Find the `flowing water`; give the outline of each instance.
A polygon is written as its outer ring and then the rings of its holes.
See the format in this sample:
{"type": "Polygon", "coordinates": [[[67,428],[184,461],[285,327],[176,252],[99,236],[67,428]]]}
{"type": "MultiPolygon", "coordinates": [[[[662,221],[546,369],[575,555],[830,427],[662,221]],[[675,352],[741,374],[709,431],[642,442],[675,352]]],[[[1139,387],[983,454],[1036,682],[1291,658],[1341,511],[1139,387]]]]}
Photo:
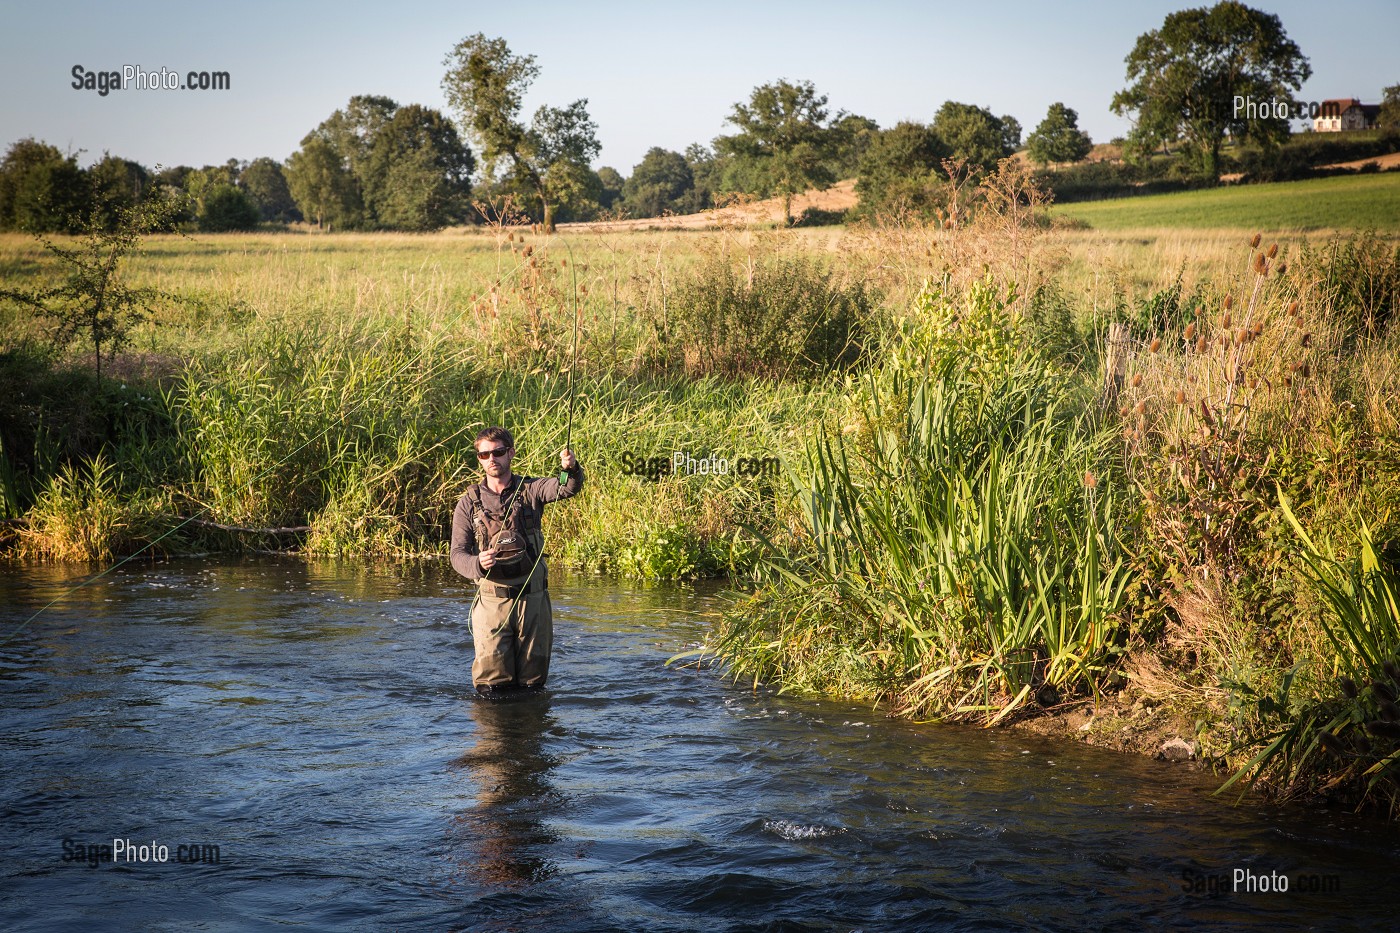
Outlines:
{"type": "Polygon", "coordinates": [[[27,626],[20,623],[75,582],[70,569],[8,567],[0,581],[0,808],[3,812],[0,927],[7,930],[885,930],[1394,928],[1400,897],[1393,885],[1400,844],[1391,826],[1341,813],[1210,797],[1216,780],[1184,768],[1008,732],[911,725],[856,705],[782,697],[666,661],[699,643],[716,597],[681,587],[647,589],[575,579],[555,581],[556,649],[550,690],[534,699],[477,701],[467,685],[471,648],[465,585],[440,567],[362,568],[264,559],[129,566],[65,596],[27,626]]]}

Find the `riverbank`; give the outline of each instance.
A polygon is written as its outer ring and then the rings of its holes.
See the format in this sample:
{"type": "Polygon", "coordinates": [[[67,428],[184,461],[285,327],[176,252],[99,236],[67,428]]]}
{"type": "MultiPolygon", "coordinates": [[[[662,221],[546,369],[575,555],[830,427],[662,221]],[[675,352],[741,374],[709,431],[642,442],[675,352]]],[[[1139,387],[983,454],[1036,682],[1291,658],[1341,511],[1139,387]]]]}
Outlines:
{"type": "MultiPolygon", "coordinates": [[[[506,422],[521,439],[521,469],[547,475],[566,437],[591,472],[586,494],[547,516],[557,563],[583,572],[666,580],[727,574],[752,592],[721,619],[707,652],[741,678],[860,701],[911,718],[1002,724],[1108,695],[1128,704],[1113,724],[1065,721],[1073,736],[1151,746],[1153,709],[1204,756],[1293,795],[1342,786],[1357,802],[1394,803],[1388,694],[1400,630],[1385,602],[1400,526],[1397,330],[1391,324],[1400,265],[1393,241],[1366,236],[1250,242],[1232,233],[1060,231],[993,214],[962,230],[918,228],[525,237],[505,228],[464,236],[150,238],[127,281],[172,296],[131,326],[125,350],[90,373],[81,350],[51,351],[44,322],[8,309],[0,381],[1,491],[12,549],[27,559],[113,561],[123,554],[281,550],[373,560],[444,554],[451,506],[476,473],[470,443],[478,426],[506,422]]],[[[43,283],[56,274],[33,243],[0,238],[0,267],[10,288],[43,283]]]]}

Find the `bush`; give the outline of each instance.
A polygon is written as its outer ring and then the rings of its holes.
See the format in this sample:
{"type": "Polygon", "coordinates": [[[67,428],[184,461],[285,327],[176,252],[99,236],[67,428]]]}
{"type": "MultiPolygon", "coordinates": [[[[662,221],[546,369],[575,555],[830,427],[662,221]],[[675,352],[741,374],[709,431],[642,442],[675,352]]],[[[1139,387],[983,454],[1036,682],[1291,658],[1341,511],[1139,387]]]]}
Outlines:
{"type": "Polygon", "coordinates": [[[259,221],[259,211],[256,205],[246,193],[231,185],[221,185],[214,188],[206,197],[198,218],[198,225],[202,232],[224,232],[255,229],[259,221]]]}
{"type": "Polygon", "coordinates": [[[816,208],[806,208],[792,225],[796,227],[810,227],[829,226],[845,224],[848,218],[848,211],[842,210],[831,210],[816,208]]]}
{"type": "Polygon", "coordinates": [[[745,266],[739,266],[727,256],[715,255],[703,261],[690,281],[679,289],[661,326],[662,347],[681,356],[678,363],[691,374],[712,373],[729,376],[752,375],[779,377],[848,368],[860,361],[876,296],[861,282],[844,284],[812,258],[778,255],[751,257],[745,266]]]}

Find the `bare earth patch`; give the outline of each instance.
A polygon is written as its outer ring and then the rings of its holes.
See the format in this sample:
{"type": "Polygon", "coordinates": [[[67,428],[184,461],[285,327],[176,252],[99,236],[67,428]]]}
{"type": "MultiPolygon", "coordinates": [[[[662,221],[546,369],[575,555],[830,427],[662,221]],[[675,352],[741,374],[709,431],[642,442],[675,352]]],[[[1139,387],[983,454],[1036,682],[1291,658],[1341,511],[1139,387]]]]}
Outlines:
{"type": "MultiPolygon", "coordinates": [[[[737,202],[731,205],[695,214],[600,222],[559,223],[558,228],[603,232],[623,230],[698,230],[782,223],[784,219],[782,198],[771,198],[747,203],[737,202]]],[[[858,198],[854,191],[855,179],[839,182],[827,190],[806,192],[793,198],[791,210],[794,218],[800,217],[803,211],[809,208],[832,211],[843,211],[855,206],[858,198]]]]}

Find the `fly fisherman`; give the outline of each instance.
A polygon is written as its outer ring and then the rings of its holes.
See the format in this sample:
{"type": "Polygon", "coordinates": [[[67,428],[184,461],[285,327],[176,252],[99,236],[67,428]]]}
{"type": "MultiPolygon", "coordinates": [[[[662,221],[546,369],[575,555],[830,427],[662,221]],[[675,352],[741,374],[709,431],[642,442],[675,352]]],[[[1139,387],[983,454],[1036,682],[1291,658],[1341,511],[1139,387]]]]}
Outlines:
{"type": "Polygon", "coordinates": [[[572,497],[580,491],[585,477],[572,452],[566,447],[560,451],[561,477],[533,478],[512,474],[511,465],[515,452],[512,434],[502,427],[487,427],[476,436],[475,447],[486,477],[460,497],[454,511],[450,556],[453,569],[479,586],[470,615],[476,656],[471,670],[475,689],[484,696],[495,696],[521,689],[540,690],[546,683],[552,645],[552,612],[547,587],[547,568],[544,560],[541,520],[543,505],[572,497]]]}

